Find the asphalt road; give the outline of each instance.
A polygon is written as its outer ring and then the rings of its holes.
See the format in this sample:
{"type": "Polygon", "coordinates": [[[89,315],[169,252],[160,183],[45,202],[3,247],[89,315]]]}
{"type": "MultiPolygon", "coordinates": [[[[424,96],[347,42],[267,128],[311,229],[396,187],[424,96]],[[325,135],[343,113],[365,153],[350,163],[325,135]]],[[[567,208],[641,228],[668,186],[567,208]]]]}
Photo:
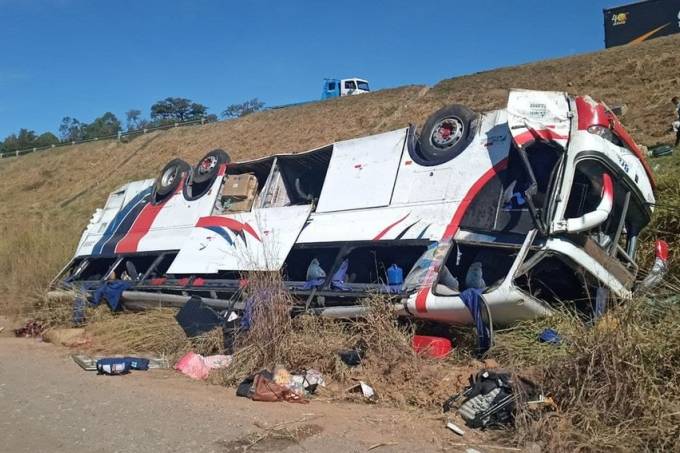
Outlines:
{"type": "Polygon", "coordinates": [[[332,453],[364,452],[373,447],[372,452],[410,451],[464,451],[465,447],[449,445],[462,440],[444,429],[442,421],[430,419],[422,415],[366,404],[314,401],[306,405],[283,403],[260,403],[236,397],[233,389],[193,381],[170,370],[153,370],[112,377],[84,371],[72,361],[68,349],[30,339],[0,337],[0,452],[215,452],[300,451],[332,453]]]}

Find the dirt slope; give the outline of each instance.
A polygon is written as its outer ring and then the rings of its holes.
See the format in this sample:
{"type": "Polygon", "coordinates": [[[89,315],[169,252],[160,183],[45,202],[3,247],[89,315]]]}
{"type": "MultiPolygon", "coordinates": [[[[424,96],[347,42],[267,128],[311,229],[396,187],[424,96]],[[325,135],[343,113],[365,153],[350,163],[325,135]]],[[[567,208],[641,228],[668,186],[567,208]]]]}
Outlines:
{"type": "Polygon", "coordinates": [[[486,72],[442,81],[430,89],[420,86],[411,86],[381,91],[365,95],[258,113],[239,120],[158,132],[139,137],[128,143],[101,141],[0,161],[0,193],[4,194],[0,207],[0,287],[0,312],[18,308],[39,292],[73,252],[76,243],[94,208],[103,204],[107,194],[117,186],[133,179],[154,177],[163,165],[175,156],[193,163],[209,149],[219,147],[229,151],[235,160],[275,153],[306,150],[334,141],[398,128],[409,123],[421,124],[431,112],[448,103],[459,102],[478,110],[504,106],[508,88],[563,90],[576,94],[590,94],[611,104],[625,104],[628,109],[622,120],[641,144],[672,140],[668,128],[672,114],[669,98],[674,94],[680,94],[680,35],[651,41],[632,48],[622,48],[486,72]]]}

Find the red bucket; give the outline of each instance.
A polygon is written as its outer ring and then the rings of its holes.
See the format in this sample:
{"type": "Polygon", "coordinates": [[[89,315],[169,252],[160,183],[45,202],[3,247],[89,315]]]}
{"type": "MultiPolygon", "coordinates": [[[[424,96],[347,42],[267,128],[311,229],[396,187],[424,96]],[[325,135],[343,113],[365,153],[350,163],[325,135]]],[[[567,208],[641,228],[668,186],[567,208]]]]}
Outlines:
{"type": "Polygon", "coordinates": [[[452,344],[449,339],[441,337],[430,336],[414,335],[412,342],[412,346],[415,352],[419,354],[423,354],[430,357],[437,358],[444,358],[452,351],[452,344]]]}

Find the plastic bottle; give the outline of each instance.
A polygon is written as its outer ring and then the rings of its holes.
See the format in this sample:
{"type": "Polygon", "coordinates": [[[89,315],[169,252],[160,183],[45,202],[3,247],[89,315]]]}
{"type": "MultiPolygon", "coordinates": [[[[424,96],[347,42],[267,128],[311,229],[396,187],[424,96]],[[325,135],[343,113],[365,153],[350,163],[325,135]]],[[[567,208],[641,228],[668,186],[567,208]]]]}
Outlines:
{"type": "Polygon", "coordinates": [[[396,265],[397,264],[392,264],[387,270],[387,279],[389,285],[399,285],[403,284],[403,269],[396,265]]]}

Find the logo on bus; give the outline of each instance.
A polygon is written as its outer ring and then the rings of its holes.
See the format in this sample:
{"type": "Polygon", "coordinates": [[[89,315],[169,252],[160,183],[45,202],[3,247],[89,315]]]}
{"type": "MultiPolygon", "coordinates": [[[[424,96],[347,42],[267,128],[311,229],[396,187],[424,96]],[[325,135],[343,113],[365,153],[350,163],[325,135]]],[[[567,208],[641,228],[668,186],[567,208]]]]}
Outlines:
{"type": "Polygon", "coordinates": [[[623,13],[620,13],[612,15],[612,22],[613,26],[623,25],[627,23],[629,13],[627,12],[623,13]]]}

